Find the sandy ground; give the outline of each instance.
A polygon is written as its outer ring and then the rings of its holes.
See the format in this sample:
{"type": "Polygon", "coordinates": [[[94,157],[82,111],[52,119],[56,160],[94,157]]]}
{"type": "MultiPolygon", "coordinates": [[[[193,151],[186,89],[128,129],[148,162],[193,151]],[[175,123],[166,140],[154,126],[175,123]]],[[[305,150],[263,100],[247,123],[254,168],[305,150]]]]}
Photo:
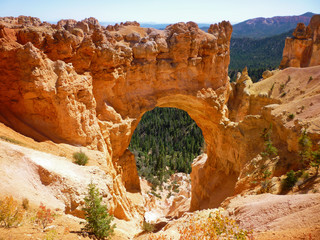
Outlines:
{"type": "MultiPolygon", "coordinates": [[[[233,199],[224,212],[231,218],[235,219],[240,228],[253,231],[255,240],[276,240],[280,239],[289,240],[303,239],[308,240],[320,240],[320,194],[279,195],[265,194],[260,195],[240,196],[233,199]]],[[[187,226],[190,218],[197,216],[198,221],[204,221],[209,216],[210,212],[216,211],[218,209],[208,209],[190,213],[186,213],[179,219],[171,221],[159,232],[155,235],[165,235],[167,239],[180,239],[179,229],[187,226]]],[[[148,239],[148,234],[136,238],[139,239],[148,239]]]]}
{"type": "MultiPolygon", "coordinates": [[[[41,152],[33,149],[10,143],[0,140],[0,198],[11,194],[19,203],[25,198],[29,200],[31,209],[27,211],[22,226],[8,229],[0,228],[0,239],[45,239],[50,236],[56,236],[51,239],[90,239],[80,235],[79,231],[84,226],[79,223],[84,220],[65,213],[68,207],[72,208],[69,204],[77,204],[82,201],[86,193],[86,187],[92,180],[102,191],[107,186],[112,184],[112,177],[104,172],[96,166],[79,166],[73,163],[69,159],[48,153],[41,152]],[[33,222],[36,210],[41,202],[47,207],[53,210],[57,215],[56,220],[52,223],[47,231],[43,232],[41,228],[33,222]]],[[[130,239],[136,234],[141,231],[139,226],[135,221],[128,222],[118,219],[114,219],[117,226],[113,239],[130,239]]],[[[73,210],[73,214],[76,214],[80,206],[73,210]]]]}
{"type": "Polygon", "coordinates": [[[251,94],[259,94],[263,93],[270,96],[272,98],[278,99],[282,102],[272,111],[274,115],[283,117],[283,122],[286,127],[293,127],[296,121],[304,122],[308,122],[309,127],[309,131],[320,133],[320,66],[313,66],[315,67],[301,68],[295,68],[291,67],[280,71],[271,77],[254,84],[250,89],[251,94]],[[291,121],[288,121],[288,114],[293,114],[295,118],[291,121]]]}
{"type": "MultiPolygon", "coordinates": [[[[33,212],[26,216],[22,226],[7,229],[5,228],[0,228],[0,240],[41,240],[45,239],[56,240],[73,240],[77,239],[81,240],[88,239],[86,240],[92,239],[88,236],[83,236],[81,229],[84,225],[80,223],[84,220],[68,215],[57,215],[54,221],[45,231],[32,220],[32,216],[35,214],[35,210],[29,210],[33,212]]],[[[134,223],[116,219],[112,222],[116,224],[116,228],[111,240],[123,240],[132,239],[133,234],[138,232],[134,223]]]]}
{"type": "Polygon", "coordinates": [[[310,239],[320,239],[320,193],[314,194],[281,195],[264,194],[241,197],[240,196],[232,200],[227,209],[240,223],[240,227],[247,229],[252,229],[255,233],[258,239],[310,239]]]}

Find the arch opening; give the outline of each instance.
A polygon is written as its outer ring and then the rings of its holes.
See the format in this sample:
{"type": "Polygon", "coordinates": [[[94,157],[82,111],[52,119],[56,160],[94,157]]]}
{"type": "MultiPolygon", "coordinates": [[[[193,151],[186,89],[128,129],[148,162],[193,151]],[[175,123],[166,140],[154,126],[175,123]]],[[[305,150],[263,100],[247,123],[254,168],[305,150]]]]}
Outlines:
{"type": "Polygon", "coordinates": [[[212,207],[217,207],[228,197],[233,195],[239,171],[240,163],[238,149],[229,146],[235,146],[234,138],[234,134],[238,135],[240,133],[229,132],[228,128],[220,122],[223,117],[223,107],[225,103],[217,101],[218,92],[211,89],[204,89],[197,92],[196,96],[185,94],[167,94],[159,98],[150,105],[141,107],[139,112],[131,123],[130,129],[122,140],[122,147],[117,149],[121,150],[115,156],[119,156],[118,164],[122,167],[122,180],[128,192],[141,191],[140,182],[137,170],[135,157],[128,148],[135,129],[136,129],[144,114],[156,107],[164,108],[168,107],[180,109],[186,112],[194,121],[202,131],[203,137],[206,144],[206,153],[197,158],[192,166],[191,179],[191,193],[190,210],[192,211],[212,207]]]}
{"type": "Polygon", "coordinates": [[[141,190],[146,203],[146,212],[145,216],[147,220],[151,220],[156,216],[160,218],[165,216],[178,217],[184,212],[189,211],[191,200],[191,180],[190,175],[194,159],[205,152],[205,142],[202,131],[188,113],[181,109],[170,107],[157,107],[144,113],[130,140],[129,150],[133,153],[136,163],[138,173],[140,180],[141,190]]]}
{"type": "Polygon", "coordinates": [[[176,108],[162,108],[156,107],[156,108],[144,114],[135,130],[130,142],[129,149],[135,156],[139,176],[143,177],[155,187],[160,186],[175,173],[179,172],[189,174],[191,173],[191,164],[195,158],[204,152],[204,140],[201,129],[197,125],[190,117],[187,112],[176,108]]]}

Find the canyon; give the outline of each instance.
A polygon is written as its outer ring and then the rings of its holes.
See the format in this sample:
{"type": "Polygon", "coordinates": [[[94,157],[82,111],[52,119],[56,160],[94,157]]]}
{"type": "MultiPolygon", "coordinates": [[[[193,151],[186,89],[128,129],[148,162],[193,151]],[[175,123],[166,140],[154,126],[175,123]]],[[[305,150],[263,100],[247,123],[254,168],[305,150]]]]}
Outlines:
{"type": "MultiPolygon", "coordinates": [[[[15,148],[8,143],[1,143],[2,159],[6,159],[2,177],[7,180],[18,169],[32,172],[33,179],[37,179],[37,186],[43,190],[50,207],[59,209],[66,214],[82,217],[81,206],[86,187],[90,179],[99,184],[110,213],[121,221],[134,221],[136,226],[142,222],[145,211],[140,182],[134,156],[127,148],[133,133],[144,113],[158,107],[173,107],[185,110],[201,129],[206,143],[206,152],[193,161],[191,176],[191,195],[189,211],[193,212],[199,210],[218,207],[238,195],[248,194],[258,188],[257,184],[252,184],[251,163],[260,161],[260,154],[265,150],[265,140],[260,136],[269,128],[273,144],[277,147],[281,163],[272,169],[272,176],[276,186],[272,193],[278,194],[281,178],[299,157],[298,140],[305,128],[312,141],[317,144],[320,140],[320,91],[319,40],[320,24],[319,15],[314,15],[308,28],[299,24],[292,39],[287,39],[281,64],[282,70],[274,72],[260,82],[253,84],[245,68],[234,83],[229,83],[228,68],[230,57],[229,49],[232,27],[229,21],[211,25],[207,33],[199,29],[195,22],[171,24],[164,30],[143,28],[136,22],[129,22],[103,27],[93,17],[82,21],[62,20],[55,24],[43,22],[36,18],[23,16],[0,18],[0,109],[1,135],[19,140],[24,146],[15,148]],[[72,153],[79,148],[86,152],[92,160],[89,167],[78,167],[71,163],[72,153]],[[33,153],[23,147],[30,147],[46,153],[33,153]],[[49,161],[54,161],[60,167],[52,167],[49,161]],[[294,120],[287,117],[294,113],[294,120]]],[[[22,191],[33,187],[18,179],[19,184],[8,181],[0,186],[2,193],[12,194],[17,198],[28,197],[38,204],[37,192],[22,191]]],[[[312,189],[319,189],[319,178],[312,189]]],[[[310,225],[320,220],[316,218],[310,225]]]]}

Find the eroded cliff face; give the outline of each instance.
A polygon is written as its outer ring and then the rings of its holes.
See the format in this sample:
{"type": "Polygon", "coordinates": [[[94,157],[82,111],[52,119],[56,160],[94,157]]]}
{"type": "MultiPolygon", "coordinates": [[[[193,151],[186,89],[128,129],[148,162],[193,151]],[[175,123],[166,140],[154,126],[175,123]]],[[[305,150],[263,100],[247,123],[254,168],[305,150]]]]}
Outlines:
{"type": "Polygon", "coordinates": [[[315,66],[320,64],[320,43],[319,45],[320,39],[320,15],[314,15],[311,19],[309,25],[306,27],[303,23],[299,23],[293,33],[293,38],[287,38],[285,43],[285,47],[283,51],[283,58],[280,64],[280,68],[293,67],[302,67],[315,66]]]}
{"type": "MultiPolygon", "coordinates": [[[[220,129],[225,127],[220,124],[227,113],[226,103],[230,92],[227,70],[229,62],[229,44],[232,28],[228,22],[212,25],[207,33],[201,31],[195,23],[178,23],[167,27],[164,31],[142,28],[135,22],[105,27],[100,26],[96,19],[91,18],[78,22],[71,20],[63,20],[54,25],[43,23],[38,19],[27,17],[2,18],[0,29],[0,63],[1,119],[9,126],[24,134],[41,141],[46,139],[78,145],[82,145],[105,152],[107,160],[112,162],[115,171],[122,180],[122,184],[132,191],[139,190],[139,179],[136,171],[131,171],[131,166],[135,166],[134,159],[127,149],[132,135],[143,114],[157,106],[162,107],[176,107],[187,111],[201,128],[208,147],[206,166],[208,173],[212,171],[217,172],[217,178],[208,186],[208,179],[201,180],[197,190],[210,192],[223,182],[220,172],[227,176],[236,174],[240,166],[239,160],[234,158],[234,149],[225,153],[224,149],[229,147],[224,134],[220,129]]],[[[207,193],[193,202],[193,209],[201,208],[201,202],[207,202],[211,197],[207,193]]]]}
{"type": "MultiPolygon", "coordinates": [[[[276,145],[281,147],[285,156],[289,151],[298,152],[296,141],[304,124],[297,122],[294,127],[284,124],[281,114],[276,113],[283,108],[274,106],[283,102],[281,92],[274,96],[274,89],[280,89],[280,85],[266,79],[266,88],[259,89],[263,84],[254,85],[245,70],[235,84],[231,86],[228,79],[229,49],[232,27],[227,21],[210,26],[208,33],[201,31],[194,22],[172,24],[162,31],[150,28],[141,28],[137,22],[129,22],[106,27],[100,26],[96,19],[91,18],[78,22],[74,20],[62,20],[56,25],[41,23],[39,19],[27,17],[0,18],[0,120],[12,128],[39,141],[47,140],[85,146],[105,152],[106,166],[105,170],[110,172],[114,181],[112,181],[114,214],[117,218],[129,219],[135,216],[133,204],[126,196],[126,191],[136,192],[141,190],[134,157],[127,148],[133,133],[144,113],[156,107],[175,107],[186,111],[202,130],[207,146],[207,153],[198,157],[193,164],[191,177],[192,183],[191,210],[216,207],[227,197],[241,191],[241,187],[237,184],[238,178],[245,164],[264,150],[264,141],[260,133],[274,123],[273,131],[276,145]]],[[[316,84],[319,75],[314,74],[315,81],[311,84],[316,84]]],[[[289,84],[282,79],[283,84],[289,84]]]]}

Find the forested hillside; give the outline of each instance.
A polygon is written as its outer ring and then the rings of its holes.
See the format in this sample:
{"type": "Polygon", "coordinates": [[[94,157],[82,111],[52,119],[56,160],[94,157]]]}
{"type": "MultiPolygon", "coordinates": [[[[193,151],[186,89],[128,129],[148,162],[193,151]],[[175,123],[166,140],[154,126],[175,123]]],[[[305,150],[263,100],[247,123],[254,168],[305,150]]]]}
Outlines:
{"type": "Polygon", "coordinates": [[[280,63],[282,58],[282,54],[285,42],[286,37],[292,36],[293,29],[288,32],[278,35],[271,37],[261,39],[241,38],[231,38],[230,47],[230,56],[229,75],[232,81],[235,81],[236,73],[242,70],[246,65],[248,68],[249,77],[250,76],[254,82],[260,79],[263,72],[267,69],[274,69],[278,67],[280,63]]]}
{"type": "Polygon", "coordinates": [[[138,171],[140,176],[143,176],[151,182],[157,185],[162,182],[165,178],[170,176],[173,172],[180,172],[191,173],[191,164],[194,158],[200,154],[204,142],[201,130],[185,111],[174,108],[155,108],[155,109],[144,114],[131,140],[129,148],[135,155],[136,157],[138,171]]]}

